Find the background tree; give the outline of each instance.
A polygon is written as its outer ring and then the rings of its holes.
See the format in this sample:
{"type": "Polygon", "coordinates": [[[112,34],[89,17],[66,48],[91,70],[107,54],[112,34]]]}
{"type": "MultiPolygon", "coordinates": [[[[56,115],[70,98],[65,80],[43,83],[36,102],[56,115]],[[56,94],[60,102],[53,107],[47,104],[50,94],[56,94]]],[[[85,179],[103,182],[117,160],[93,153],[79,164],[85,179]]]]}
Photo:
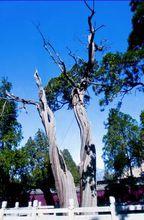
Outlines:
{"type": "Polygon", "coordinates": [[[137,153],[141,154],[140,155],[141,161],[141,163],[144,162],[144,111],[142,111],[140,115],[140,123],[141,121],[140,128],[140,135],[141,147],[141,151],[137,153]]]}
{"type": "Polygon", "coordinates": [[[0,90],[0,146],[2,149],[6,147],[10,149],[11,149],[17,146],[20,142],[22,137],[21,130],[21,126],[18,122],[17,119],[17,115],[16,104],[14,101],[10,101],[6,100],[6,91],[10,92],[10,91],[12,87],[11,83],[9,83],[4,77],[1,81],[0,90]],[[6,109],[5,107],[6,105],[6,109]]]}
{"type": "Polygon", "coordinates": [[[17,148],[22,138],[21,125],[18,123],[17,118],[17,107],[15,102],[13,101],[6,100],[6,91],[10,91],[12,87],[11,83],[7,81],[4,77],[1,81],[0,88],[0,200],[6,200],[8,201],[8,205],[14,205],[14,202],[19,199],[20,203],[22,198],[22,203],[23,205],[27,199],[27,190],[25,186],[19,180],[17,176],[17,169],[22,166],[23,161],[21,160],[22,156],[19,152],[17,148]]]}
{"type": "MultiPolygon", "coordinates": [[[[25,165],[26,166],[22,167],[22,172],[23,173],[19,172],[20,176],[26,174],[27,174],[27,178],[29,179],[29,188],[32,189],[40,189],[43,191],[45,199],[48,205],[53,204],[54,204],[54,202],[52,196],[51,189],[55,189],[55,184],[54,179],[51,168],[49,154],[49,143],[47,137],[43,131],[39,129],[34,138],[33,139],[30,137],[23,148],[19,149],[24,153],[21,154],[25,155],[26,161],[25,160],[25,165]]],[[[79,182],[79,176],[78,169],[72,158],[72,157],[67,149],[65,149],[62,153],[64,157],[67,166],[74,178],[76,184],[80,183],[79,182]]]]}
{"type": "Polygon", "coordinates": [[[131,8],[132,13],[133,11],[132,26],[132,30],[129,36],[128,42],[129,46],[128,50],[135,50],[143,48],[144,44],[144,3],[143,1],[133,0],[132,0],[130,4],[131,8]]]}
{"type": "MultiPolygon", "coordinates": [[[[126,94],[130,94],[134,90],[142,92],[144,91],[144,83],[143,79],[144,69],[144,35],[143,31],[144,25],[144,1],[131,1],[130,6],[133,13],[132,22],[132,30],[129,36],[128,41],[128,47],[125,53],[120,53],[119,52],[113,53],[107,53],[103,58],[100,66],[98,72],[98,81],[97,85],[94,85],[93,88],[96,95],[100,94],[103,95],[100,101],[100,105],[104,106],[109,104],[115,97],[119,97],[118,107],[121,107],[122,101],[126,94]]],[[[140,139],[135,145],[134,151],[133,153],[137,159],[137,165],[141,165],[143,157],[142,143],[140,139]]],[[[123,169],[125,162],[125,157],[126,156],[122,155],[114,160],[118,161],[121,160],[121,169],[123,169]]],[[[141,138],[142,136],[142,129],[141,131],[141,138]]]]}
{"type": "Polygon", "coordinates": [[[137,167],[137,166],[141,165],[141,156],[142,149],[140,139],[140,130],[136,121],[130,115],[122,113],[116,109],[111,109],[109,114],[108,121],[106,124],[107,132],[103,139],[104,144],[103,151],[103,157],[107,173],[116,175],[114,176],[116,177],[120,177],[128,175],[133,176],[133,167],[137,167]]]}
{"type": "Polygon", "coordinates": [[[67,150],[69,149],[64,149],[62,152],[63,156],[68,168],[72,174],[74,178],[75,184],[78,185],[79,185],[80,181],[80,177],[78,168],[71,155],[69,151],[67,150]]]}
{"type": "Polygon", "coordinates": [[[140,125],[141,131],[141,139],[143,143],[144,139],[144,111],[142,111],[140,116],[141,126],[140,125]]]}
{"type": "Polygon", "coordinates": [[[27,173],[30,184],[31,189],[40,189],[43,191],[45,199],[48,205],[49,204],[53,204],[53,201],[52,196],[50,190],[51,188],[55,188],[54,182],[54,178],[52,172],[50,164],[49,151],[49,145],[48,140],[45,134],[42,130],[39,129],[37,133],[35,135],[34,140],[30,137],[23,148],[21,150],[23,153],[23,155],[26,155],[26,162],[24,167],[22,168],[24,169],[22,174],[23,176],[23,173],[27,173]]]}
{"type": "Polygon", "coordinates": [[[114,53],[107,53],[103,58],[100,66],[98,72],[98,79],[97,77],[98,83],[93,88],[96,94],[103,94],[103,98],[99,101],[101,105],[106,105],[110,103],[116,97],[120,95],[121,96],[119,104],[121,103],[125,95],[130,93],[133,89],[143,92],[144,90],[144,83],[143,79],[144,69],[144,16],[144,2],[136,0],[137,1],[131,1],[130,6],[131,4],[131,9],[133,13],[132,22],[132,30],[129,36],[128,41],[128,49],[123,53],[118,52],[114,53]]]}

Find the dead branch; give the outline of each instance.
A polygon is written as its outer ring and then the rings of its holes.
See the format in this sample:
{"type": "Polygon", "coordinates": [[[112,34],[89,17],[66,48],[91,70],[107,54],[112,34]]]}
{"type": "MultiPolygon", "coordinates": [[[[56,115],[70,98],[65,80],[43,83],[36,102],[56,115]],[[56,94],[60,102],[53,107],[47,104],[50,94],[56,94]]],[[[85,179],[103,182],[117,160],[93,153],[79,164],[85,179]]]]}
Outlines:
{"type": "Polygon", "coordinates": [[[40,27],[39,25],[35,25],[37,30],[41,37],[43,42],[43,46],[44,48],[48,53],[50,57],[59,68],[61,72],[65,75],[66,79],[72,84],[72,86],[76,87],[76,85],[74,81],[67,73],[66,66],[64,62],[60,57],[58,53],[57,53],[55,49],[49,41],[46,41],[46,40],[41,30],[40,31],[40,27]]]}
{"type": "Polygon", "coordinates": [[[105,27],[105,25],[101,25],[95,29],[95,33],[96,32],[100,29],[104,27],[105,27]]]}
{"type": "Polygon", "coordinates": [[[71,56],[77,66],[78,65],[78,61],[77,63],[78,60],[78,56],[77,58],[76,55],[73,53],[72,52],[70,49],[71,48],[66,47],[66,48],[68,51],[68,56],[69,54],[70,58],[71,56]]]}
{"type": "Polygon", "coordinates": [[[85,72],[85,77],[88,77],[90,73],[92,70],[94,63],[94,55],[96,50],[95,45],[94,39],[95,35],[95,29],[92,22],[93,17],[95,13],[94,4],[94,0],[93,1],[93,7],[91,8],[86,0],[84,0],[84,2],[86,6],[89,10],[90,11],[90,15],[88,17],[88,25],[89,29],[88,42],[88,57],[87,68],[85,72]]]}
{"type": "Polygon", "coordinates": [[[47,103],[46,95],[44,89],[42,85],[41,79],[39,75],[37,70],[36,69],[34,76],[36,82],[37,88],[38,86],[39,96],[39,103],[37,107],[39,113],[41,118],[42,118],[42,121],[44,121],[43,114],[45,112],[47,112],[48,118],[49,123],[51,123],[51,118],[54,122],[54,115],[52,111],[47,103]]]}
{"type": "Polygon", "coordinates": [[[35,25],[36,28],[41,37],[43,42],[43,46],[46,51],[47,51],[49,55],[56,65],[58,65],[58,66],[62,72],[63,72],[65,68],[62,64],[63,62],[60,57],[58,53],[56,51],[52,45],[49,41],[46,41],[46,40],[43,33],[42,32],[40,28],[40,25],[35,25]]]}
{"type": "Polygon", "coordinates": [[[92,12],[94,11],[95,4],[95,0],[93,0],[93,8],[90,7],[87,1],[88,0],[84,0],[84,2],[87,8],[92,12]]]}
{"type": "Polygon", "coordinates": [[[88,48],[88,63],[90,69],[93,65],[94,61],[94,56],[95,46],[94,42],[95,30],[92,24],[92,19],[94,15],[95,12],[93,10],[90,16],[88,16],[88,20],[90,35],[89,33],[88,40],[89,45],[88,48]]]}
{"type": "Polygon", "coordinates": [[[7,100],[12,100],[23,104],[24,106],[29,104],[33,105],[38,106],[38,102],[34,101],[35,100],[30,100],[24,99],[9,93],[9,92],[6,91],[6,94],[8,98],[7,100]]]}

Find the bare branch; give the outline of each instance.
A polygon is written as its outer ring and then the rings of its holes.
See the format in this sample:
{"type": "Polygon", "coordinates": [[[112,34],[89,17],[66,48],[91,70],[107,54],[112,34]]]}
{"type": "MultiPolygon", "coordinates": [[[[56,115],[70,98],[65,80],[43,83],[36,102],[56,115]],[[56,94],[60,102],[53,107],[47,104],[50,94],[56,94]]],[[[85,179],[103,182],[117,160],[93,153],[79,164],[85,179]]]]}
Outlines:
{"type": "Polygon", "coordinates": [[[76,39],[81,45],[85,46],[85,44],[78,36],[76,39]]]}
{"type": "Polygon", "coordinates": [[[14,101],[22,103],[25,107],[26,103],[28,105],[29,104],[33,105],[38,106],[38,102],[37,102],[33,100],[27,100],[14,95],[9,93],[9,92],[6,91],[6,94],[8,98],[7,100],[14,100],[14,101]]]}
{"type": "Polygon", "coordinates": [[[34,74],[34,79],[35,77],[36,84],[38,88],[39,94],[39,103],[37,107],[39,114],[41,118],[47,134],[48,132],[49,134],[50,130],[51,129],[47,128],[46,127],[47,122],[49,124],[53,124],[54,122],[54,115],[47,102],[46,94],[45,93],[44,89],[42,85],[41,79],[39,75],[37,69],[34,74]]]}
{"type": "Polygon", "coordinates": [[[94,60],[95,43],[94,42],[95,30],[92,24],[92,18],[94,14],[94,10],[92,13],[88,18],[89,29],[90,33],[88,37],[88,44],[89,42],[88,51],[89,54],[88,55],[88,61],[89,67],[93,66],[94,60]]]}
{"type": "Polygon", "coordinates": [[[104,27],[105,27],[105,25],[101,25],[95,29],[95,33],[96,32],[100,29],[104,27]]]}
{"type": "Polygon", "coordinates": [[[84,75],[86,75],[83,77],[88,77],[91,72],[93,68],[94,62],[94,55],[96,50],[95,45],[94,39],[95,35],[95,29],[92,22],[92,19],[95,13],[94,6],[94,0],[93,1],[93,8],[91,8],[86,0],[84,0],[85,5],[86,5],[90,12],[90,15],[88,17],[89,35],[88,36],[88,57],[87,68],[84,75]]]}
{"type": "Polygon", "coordinates": [[[54,62],[59,68],[62,73],[63,71],[63,73],[66,77],[68,81],[72,84],[72,86],[76,87],[76,85],[72,78],[69,77],[67,73],[66,66],[64,62],[60,57],[58,53],[56,51],[52,45],[49,41],[46,41],[46,40],[41,30],[40,31],[40,27],[39,25],[35,25],[43,41],[43,45],[45,49],[48,53],[51,58],[54,62]]]}
{"type": "Polygon", "coordinates": [[[63,69],[62,64],[61,66],[62,60],[60,58],[59,54],[55,51],[54,47],[53,47],[48,40],[47,42],[41,30],[40,29],[40,25],[35,25],[36,28],[41,37],[43,42],[43,46],[44,48],[48,53],[52,60],[53,60],[55,64],[57,64],[61,71],[63,71],[63,69]]]}
{"type": "MultiPolygon", "coordinates": [[[[138,86],[144,87],[144,83],[140,82],[135,82],[137,83],[130,83],[132,84],[128,86],[130,86],[130,88],[122,90],[121,89],[121,93],[127,94],[128,93],[132,90],[135,89],[133,88],[139,89],[135,87],[139,87],[138,86]]],[[[123,85],[122,86],[123,88],[123,85]]]]}
{"type": "Polygon", "coordinates": [[[93,11],[95,8],[95,0],[93,0],[93,11]]]}
{"type": "Polygon", "coordinates": [[[74,61],[77,65],[78,63],[77,62],[78,58],[76,57],[74,53],[71,53],[73,52],[69,49],[71,48],[66,47],[68,51],[68,55],[73,58],[74,61]]]}
{"type": "Polygon", "coordinates": [[[88,9],[92,12],[93,12],[94,8],[94,0],[93,1],[93,9],[90,7],[87,1],[88,0],[84,0],[84,2],[88,9]]]}

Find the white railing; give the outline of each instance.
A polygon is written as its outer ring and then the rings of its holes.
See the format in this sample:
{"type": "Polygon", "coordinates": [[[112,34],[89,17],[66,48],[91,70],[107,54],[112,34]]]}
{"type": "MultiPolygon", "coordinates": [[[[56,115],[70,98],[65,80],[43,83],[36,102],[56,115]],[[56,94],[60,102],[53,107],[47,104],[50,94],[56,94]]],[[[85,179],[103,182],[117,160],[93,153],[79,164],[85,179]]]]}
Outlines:
{"type": "Polygon", "coordinates": [[[28,207],[19,207],[19,203],[18,202],[16,203],[14,208],[7,208],[7,202],[4,201],[0,210],[0,220],[54,220],[122,220],[120,219],[129,220],[144,220],[144,206],[140,205],[136,205],[116,207],[115,204],[115,199],[114,197],[110,197],[110,206],[96,207],[88,207],[74,208],[73,204],[73,200],[70,200],[70,204],[68,208],[55,208],[52,206],[41,206],[41,203],[36,200],[33,203],[29,202],[28,207]]]}
{"type": "Polygon", "coordinates": [[[78,220],[82,219],[87,220],[96,220],[100,219],[115,220],[115,215],[116,217],[115,210],[115,199],[112,197],[110,197],[110,206],[100,207],[88,207],[74,208],[73,204],[73,200],[70,200],[70,204],[68,208],[55,208],[52,206],[43,206],[35,200],[32,207],[32,203],[29,203],[28,207],[22,207],[24,208],[19,207],[19,203],[18,202],[16,203],[14,208],[6,208],[8,203],[4,201],[2,204],[2,208],[0,210],[0,220],[50,220],[48,219],[55,220],[78,220]]]}

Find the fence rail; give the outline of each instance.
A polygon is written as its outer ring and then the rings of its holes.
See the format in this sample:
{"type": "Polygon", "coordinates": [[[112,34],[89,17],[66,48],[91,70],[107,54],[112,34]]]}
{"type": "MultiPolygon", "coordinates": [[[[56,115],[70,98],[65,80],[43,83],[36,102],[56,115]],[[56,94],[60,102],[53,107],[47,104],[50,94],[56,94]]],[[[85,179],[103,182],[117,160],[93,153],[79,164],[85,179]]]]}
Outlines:
{"type": "Polygon", "coordinates": [[[122,206],[117,208],[115,205],[115,201],[114,197],[110,197],[110,206],[98,207],[88,207],[74,208],[72,199],[71,201],[70,199],[70,204],[68,208],[55,208],[52,206],[43,206],[35,200],[33,204],[29,202],[28,207],[19,207],[19,203],[18,202],[16,203],[14,208],[7,208],[7,202],[4,201],[0,210],[0,220],[54,220],[121,220],[119,219],[128,220],[144,220],[144,206],[139,205],[135,206],[122,206]],[[136,211],[136,214],[133,212],[136,211]]]}

